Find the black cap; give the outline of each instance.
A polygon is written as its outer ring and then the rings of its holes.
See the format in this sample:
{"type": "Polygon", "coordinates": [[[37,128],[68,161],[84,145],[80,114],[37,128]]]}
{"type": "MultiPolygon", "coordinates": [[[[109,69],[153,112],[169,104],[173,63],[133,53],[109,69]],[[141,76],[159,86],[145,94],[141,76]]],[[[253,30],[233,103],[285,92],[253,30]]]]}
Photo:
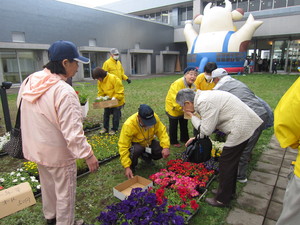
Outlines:
{"type": "Polygon", "coordinates": [[[185,74],[190,71],[192,71],[190,70],[198,72],[198,68],[196,67],[190,66],[184,69],[184,74],[185,74]]]}
{"type": "Polygon", "coordinates": [[[153,126],[156,122],[156,120],[154,116],[154,112],[151,107],[145,104],[141,104],[139,107],[138,111],[138,115],[139,115],[145,127],[146,126],[153,126]]]}

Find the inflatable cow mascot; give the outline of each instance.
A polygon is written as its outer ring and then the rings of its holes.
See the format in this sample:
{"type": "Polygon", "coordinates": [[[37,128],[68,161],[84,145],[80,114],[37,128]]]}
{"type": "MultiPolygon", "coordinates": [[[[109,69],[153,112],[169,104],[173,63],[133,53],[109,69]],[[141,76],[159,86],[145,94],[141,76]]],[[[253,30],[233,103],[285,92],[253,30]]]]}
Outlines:
{"type": "Polygon", "coordinates": [[[225,68],[229,73],[235,73],[242,72],[248,46],[255,31],[262,23],[262,21],[255,21],[252,15],[250,14],[246,22],[239,30],[236,31],[232,21],[242,20],[244,13],[243,9],[238,8],[232,12],[232,3],[228,0],[225,0],[225,8],[216,6],[211,7],[212,3],[208,3],[204,9],[203,14],[195,17],[194,22],[196,24],[201,24],[199,35],[194,29],[192,25],[192,21],[186,21],[184,32],[185,37],[188,49],[188,65],[198,67],[199,72],[203,72],[204,67],[207,62],[216,62],[217,66],[221,68],[225,68]]]}

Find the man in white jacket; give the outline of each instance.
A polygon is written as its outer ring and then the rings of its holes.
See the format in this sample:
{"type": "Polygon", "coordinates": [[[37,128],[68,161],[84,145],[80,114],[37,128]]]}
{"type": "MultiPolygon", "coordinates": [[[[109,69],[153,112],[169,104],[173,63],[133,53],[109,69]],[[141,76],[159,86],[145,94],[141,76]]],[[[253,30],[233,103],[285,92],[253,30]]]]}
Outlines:
{"type": "Polygon", "coordinates": [[[18,103],[22,99],[21,108],[21,124],[22,132],[23,152],[26,159],[37,163],[38,167],[42,193],[43,212],[48,224],[65,225],[73,225],[74,223],[76,180],[77,171],[76,166],[76,158],[85,159],[90,171],[92,172],[97,171],[99,166],[98,161],[86,139],[83,131],[81,106],[77,95],[72,87],[66,83],[67,79],[74,76],[78,69],[78,62],[89,63],[89,59],[79,56],[76,46],[72,42],[66,41],[57,41],[51,45],[48,51],[50,61],[45,65],[43,70],[34,73],[24,80],[20,88],[18,96],[18,103]]]}
{"type": "MultiPolygon", "coordinates": [[[[190,116],[193,126],[200,131],[199,137],[211,135],[215,129],[217,129],[228,135],[221,155],[219,159],[219,185],[218,189],[213,191],[215,198],[206,198],[206,202],[212,206],[223,207],[228,206],[232,197],[235,195],[239,159],[250,138],[257,127],[263,122],[253,110],[235,96],[227,92],[215,90],[213,91],[202,91],[198,90],[196,93],[189,89],[183,89],[178,92],[176,99],[177,103],[182,106],[184,112],[190,116]]],[[[194,139],[192,138],[185,144],[187,145],[194,139]]]]}
{"type": "Polygon", "coordinates": [[[217,85],[212,89],[217,90],[226,91],[236,96],[237,97],[254,111],[263,121],[263,122],[255,131],[249,140],[248,143],[241,156],[239,163],[238,175],[237,180],[242,183],[247,183],[247,172],[248,164],[250,160],[252,151],[254,148],[263,130],[269,127],[273,126],[273,114],[272,110],[268,104],[263,100],[254,94],[245,84],[238,80],[233,78],[228,74],[226,70],[222,68],[219,68],[213,71],[212,70],[212,74],[213,82],[217,85]]]}

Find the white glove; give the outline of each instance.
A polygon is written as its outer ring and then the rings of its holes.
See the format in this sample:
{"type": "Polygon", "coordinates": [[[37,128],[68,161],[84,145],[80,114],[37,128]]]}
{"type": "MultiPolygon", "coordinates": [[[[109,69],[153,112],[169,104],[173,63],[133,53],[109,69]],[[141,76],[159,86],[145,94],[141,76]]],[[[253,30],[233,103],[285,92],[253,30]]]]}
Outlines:
{"type": "Polygon", "coordinates": [[[117,98],[113,97],[112,98],[111,100],[115,100],[117,98]]]}

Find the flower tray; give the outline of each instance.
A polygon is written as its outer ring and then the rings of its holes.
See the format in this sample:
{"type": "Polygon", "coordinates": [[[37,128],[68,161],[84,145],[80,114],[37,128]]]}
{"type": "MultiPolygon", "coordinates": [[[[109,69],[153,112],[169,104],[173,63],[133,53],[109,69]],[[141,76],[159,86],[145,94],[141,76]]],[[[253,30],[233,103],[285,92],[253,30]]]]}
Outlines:
{"type": "Polygon", "coordinates": [[[216,177],[216,175],[213,175],[208,182],[207,181],[206,188],[208,188],[209,187],[216,177]]]}
{"type": "MultiPolygon", "coordinates": [[[[193,214],[189,216],[186,220],[186,224],[188,224],[191,219],[196,215],[200,208],[199,206],[197,210],[193,212],[193,214]]],[[[197,201],[198,203],[203,199],[206,194],[208,190],[206,188],[205,191],[198,197],[197,201]]]]}
{"type": "Polygon", "coordinates": [[[8,153],[3,151],[0,152],[0,157],[3,156],[8,155],[8,153]]]}
{"type": "Polygon", "coordinates": [[[116,99],[112,100],[110,100],[98,102],[94,102],[93,104],[93,108],[95,109],[102,108],[107,108],[112,107],[118,105],[118,100],[116,99]]]}

